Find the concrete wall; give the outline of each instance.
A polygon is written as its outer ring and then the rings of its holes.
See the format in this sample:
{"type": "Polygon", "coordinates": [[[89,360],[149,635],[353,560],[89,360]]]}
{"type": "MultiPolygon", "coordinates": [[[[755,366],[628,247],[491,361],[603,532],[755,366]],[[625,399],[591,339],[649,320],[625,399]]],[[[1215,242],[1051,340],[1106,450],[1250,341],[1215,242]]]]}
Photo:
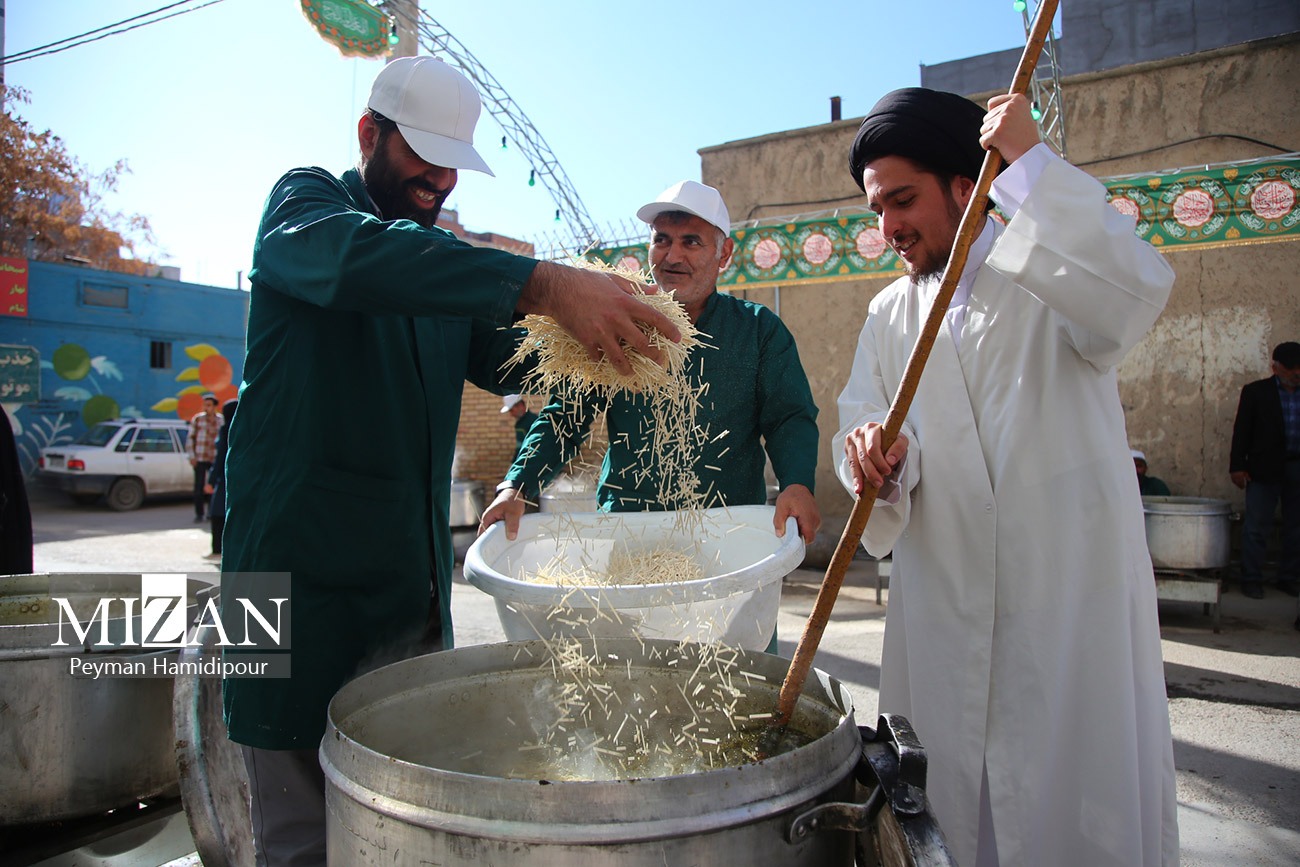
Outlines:
{"type": "MultiPolygon", "coordinates": [[[[1178,275],[1172,298],[1159,322],[1120,367],[1121,397],[1127,410],[1131,444],[1147,451],[1152,473],[1165,479],[1178,494],[1225,498],[1240,506],[1240,493],[1229,483],[1226,470],[1230,432],[1241,385],[1268,374],[1271,347],[1280,341],[1300,339],[1296,276],[1300,269],[1300,241],[1167,253],[1178,275]]],[[[1097,176],[1109,176],[1260,157],[1300,147],[1300,34],[1062,80],[1069,158],[1097,176]]],[[[862,198],[846,169],[848,150],[860,118],[702,148],[702,180],[721,189],[736,221],[862,205],[862,198]]],[[[845,380],[868,301],[888,283],[886,278],[785,287],[779,291],[779,312],[794,333],[820,409],[821,446],[817,498],[826,515],[846,515],[851,503],[831,474],[833,451],[829,438],[838,426],[835,400],[845,380]]],[[[742,294],[775,308],[778,292],[765,288],[742,294]]]]}
{"type": "MultiPolygon", "coordinates": [[[[1130,0],[1065,0],[1058,11],[1057,56],[1062,76],[1088,73],[1196,53],[1300,31],[1300,4],[1293,0],[1241,0],[1232,4],[1214,0],[1153,0],[1137,3],[1130,0]]],[[[1010,80],[1023,51],[1022,46],[921,67],[921,86],[964,93],[1002,88],[1010,80]]]]}
{"type": "Polygon", "coordinates": [[[1110,69],[1142,62],[1180,56],[1300,30],[1300,5],[1293,0],[1238,0],[1229,4],[1216,0],[1149,0],[1135,3],[1131,0],[1066,0],[1062,4],[1060,64],[1065,75],[1110,69]]]}

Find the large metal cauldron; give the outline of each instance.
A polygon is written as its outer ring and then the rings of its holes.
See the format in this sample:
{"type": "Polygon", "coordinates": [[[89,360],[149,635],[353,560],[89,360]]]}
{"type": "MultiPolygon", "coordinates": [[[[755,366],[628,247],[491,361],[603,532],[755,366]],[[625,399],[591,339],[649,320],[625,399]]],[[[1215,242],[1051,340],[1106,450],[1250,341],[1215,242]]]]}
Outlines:
{"type": "MultiPolygon", "coordinates": [[[[330,865],[408,864],[595,867],[661,867],[665,864],[826,865],[853,865],[854,834],[848,830],[822,831],[823,821],[807,813],[822,804],[835,813],[852,794],[862,748],[849,697],[835,680],[819,672],[805,687],[792,725],[815,739],[804,745],[762,761],[674,776],[571,782],[483,775],[465,771],[468,757],[517,751],[522,740],[517,723],[527,723],[535,695],[547,674],[545,644],[535,641],[476,646],[407,660],[361,676],[344,687],[332,701],[320,758],[327,777],[328,852],[330,865]]],[[[614,654],[639,685],[689,676],[669,667],[676,641],[601,641],[592,653],[614,654]]],[[[772,709],[789,661],[765,654],[747,653],[741,656],[743,670],[762,677],[745,690],[755,708],[772,709]]]]}
{"type": "Polygon", "coordinates": [[[1230,507],[1227,501],[1205,498],[1170,496],[1143,496],[1143,503],[1146,535],[1153,566],[1165,569],[1218,569],[1228,566],[1230,554],[1230,507]]]}
{"type": "MultiPolygon", "coordinates": [[[[57,646],[59,609],[53,597],[66,597],[84,624],[103,598],[140,597],[140,574],[45,574],[0,578],[0,827],[93,815],[175,790],[178,778],[172,729],[172,678],[73,677],[70,673],[73,657],[95,662],[145,661],[151,667],[153,657],[137,648],[106,652],[80,645],[65,624],[66,646],[57,646]]],[[[121,617],[109,620],[110,641],[122,635],[127,621],[121,617]]],[[[212,585],[190,579],[191,605],[197,593],[212,585]]],[[[91,643],[100,638],[98,625],[86,637],[91,643]]],[[[132,634],[141,635],[138,608],[132,634]]]]}

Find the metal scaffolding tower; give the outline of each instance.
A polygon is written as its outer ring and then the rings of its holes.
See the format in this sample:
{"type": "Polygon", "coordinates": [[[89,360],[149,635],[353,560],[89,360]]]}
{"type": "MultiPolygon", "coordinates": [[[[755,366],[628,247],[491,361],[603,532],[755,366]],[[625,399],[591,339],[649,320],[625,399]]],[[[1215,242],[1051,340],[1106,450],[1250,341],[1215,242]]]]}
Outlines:
{"type": "MultiPolygon", "coordinates": [[[[1036,110],[1038,124],[1044,141],[1062,157],[1067,159],[1064,116],[1056,40],[1054,28],[1049,30],[1029,91],[1032,104],[1036,110]]],[[[1020,10],[1026,35],[1030,34],[1033,20],[1040,5],[1039,0],[1027,0],[1017,4],[1020,10]]]]}
{"type": "MultiPolygon", "coordinates": [[[[477,87],[489,112],[508,138],[527,159],[535,176],[550,193],[558,208],[558,215],[567,228],[566,235],[548,242],[564,248],[563,253],[581,253],[601,243],[596,227],[556,157],[538,130],[504,88],[478,59],[455,37],[413,2],[388,2],[384,8],[395,20],[399,30],[413,32],[423,50],[444,58],[460,69],[477,87]]],[[[557,257],[561,250],[545,251],[551,257],[557,257]]]]}

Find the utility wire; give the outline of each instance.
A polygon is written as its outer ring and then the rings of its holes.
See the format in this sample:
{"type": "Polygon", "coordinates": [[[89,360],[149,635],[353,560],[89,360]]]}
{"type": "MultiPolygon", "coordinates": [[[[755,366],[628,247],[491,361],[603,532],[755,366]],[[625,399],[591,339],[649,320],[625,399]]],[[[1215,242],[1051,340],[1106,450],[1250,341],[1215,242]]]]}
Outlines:
{"type": "Polygon", "coordinates": [[[71,37],[63,39],[44,45],[18,52],[2,59],[6,61],[49,48],[106,30],[113,27],[143,18],[193,1],[191,0],[179,0],[179,2],[114,23],[71,37]]]}
{"type": "Polygon", "coordinates": [[[1293,153],[1297,150],[1247,136],[1231,133],[1209,133],[1185,139],[1156,146],[1142,150],[1122,154],[1108,155],[1084,162],[1076,163],[1079,167],[1137,156],[1142,156],[1159,151],[1173,148],[1178,146],[1216,138],[1233,139],[1273,149],[1283,154],[1293,153]]]}
{"type": "Polygon", "coordinates": [[[151,11],[68,38],[0,58],[0,64],[10,64],[75,48],[111,36],[118,35],[213,5],[224,0],[213,0],[166,15],[106,33],[101,32],[120,25],[158,14],[193,1],[193,0],[182,0],[151,11]]]}

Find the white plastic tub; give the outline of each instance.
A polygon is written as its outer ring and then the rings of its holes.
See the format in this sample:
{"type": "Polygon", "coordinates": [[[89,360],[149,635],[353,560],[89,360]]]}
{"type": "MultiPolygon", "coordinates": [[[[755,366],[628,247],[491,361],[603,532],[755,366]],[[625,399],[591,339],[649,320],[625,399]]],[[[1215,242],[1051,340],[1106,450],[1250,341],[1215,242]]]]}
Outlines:
{"type": "Polygon", "coordinates": [[[793,517],[787,523],[785,537],[777,537],[772,526],[774,510],[770,505],[706,509],[700,522],[686,522],[680,512],[530,514],[523,516],[516,541],[507,541],[503,523],[494,525],[472,545],[465,558],[464,574],[468,582],[494,597],[507,640],[569,637],[638,637],[724,643],[754,650],[765,650],[776,626],[782,578],[803,562],[804,546],[793,517]],[[603,573],[617,545],[635,549],[672,548],[689,554],[707,577],[698,580],[669,584],[573,587],[533,583],[520,579],[558,558],[567,566],[603,573]],[[679,529],[689,525],[689,537],[679,529]]]}

